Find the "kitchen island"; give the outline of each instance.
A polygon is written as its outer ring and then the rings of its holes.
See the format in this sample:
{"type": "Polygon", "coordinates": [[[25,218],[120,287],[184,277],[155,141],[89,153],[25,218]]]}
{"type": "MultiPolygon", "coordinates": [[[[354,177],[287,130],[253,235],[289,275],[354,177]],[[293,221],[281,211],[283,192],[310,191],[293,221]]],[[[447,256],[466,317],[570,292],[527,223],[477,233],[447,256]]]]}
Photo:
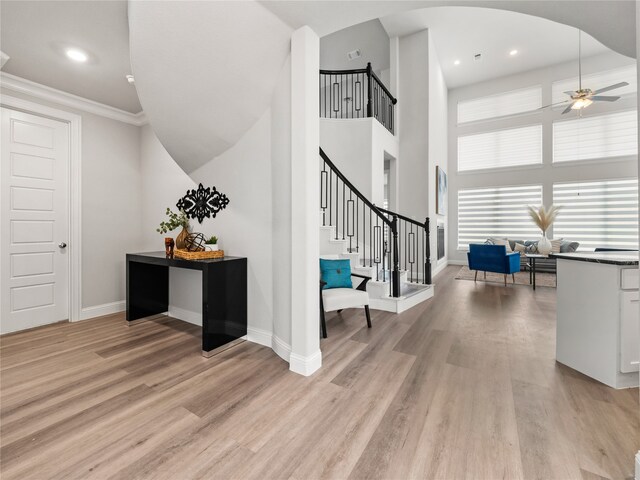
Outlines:
{"type": "Polygon", "coordinates": [[[639,386],[640,344],[640,321],[638,252],[577,252],[551,255],[557,259],[557,315],[556,360],[615,389],[639,386]]]}

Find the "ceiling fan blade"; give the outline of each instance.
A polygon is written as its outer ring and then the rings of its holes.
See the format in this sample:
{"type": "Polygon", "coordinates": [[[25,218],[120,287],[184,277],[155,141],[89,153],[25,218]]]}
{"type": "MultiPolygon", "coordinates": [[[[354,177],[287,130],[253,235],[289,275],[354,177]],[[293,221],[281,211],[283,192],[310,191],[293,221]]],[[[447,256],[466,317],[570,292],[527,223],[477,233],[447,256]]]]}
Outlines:
{"type": "Polygon", "coordinates": [[[569,102],[572,102],[572,100],[566,100],[564,101],[558,102],[546,105],[538,108],[537,110],[541,110],[547,108],[565,104],[569,102]]]}
{"type": "Polygon", "coordinates": [[[593,96],[592,95],[591,100],[598,101],[603,101],[612,102],[617,100],[620,99],[620,96],[603,96],[599,95],[597,96],[593,96]]]}
{"type": "Polygon", "coordinates": [[[597,94],[602,93],[608,91],[619,88],[629,85],[629,83],[627,82],[622,82],[615,84],[599,89],[592,93],[597,94]]]}
{"type": "Polygon", "coordinates": [[[562,113],[563,115],[571,111],[571,107],[573,106],[573,102],[569,105],[568,105],[566,109],[562,111],[561,115],[562,113]]]}

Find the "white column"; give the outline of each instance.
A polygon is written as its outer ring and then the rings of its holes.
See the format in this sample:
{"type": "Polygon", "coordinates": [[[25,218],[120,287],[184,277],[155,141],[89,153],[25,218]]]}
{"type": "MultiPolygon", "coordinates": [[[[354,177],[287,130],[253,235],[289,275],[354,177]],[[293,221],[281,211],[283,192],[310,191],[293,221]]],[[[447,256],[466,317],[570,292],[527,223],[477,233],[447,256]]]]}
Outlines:
{"type": "Polygon", "coordinates": [[[291,140],[292,223],[291,276],[292,280],[291,341],[290,370],[306,376],[310,375],[321,367],[321,354],[319,346],[319,174],[319,37],[310,27],[304,26],[293,33],[291,43],[291,140]]]}

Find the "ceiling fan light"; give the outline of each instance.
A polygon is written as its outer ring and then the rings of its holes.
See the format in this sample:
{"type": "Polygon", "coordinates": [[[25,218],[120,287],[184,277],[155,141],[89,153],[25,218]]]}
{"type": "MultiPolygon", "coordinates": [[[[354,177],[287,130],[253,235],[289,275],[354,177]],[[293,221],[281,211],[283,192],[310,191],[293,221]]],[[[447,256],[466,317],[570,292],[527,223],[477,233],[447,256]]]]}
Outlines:
{"type": "Polygon", "coordinates": [[[588,98],[583,98],[575,101],[571,107],[571,109],[575,110],[579,110],[587,107],[593,103],[593,100],[592,100],[588,98]]]}

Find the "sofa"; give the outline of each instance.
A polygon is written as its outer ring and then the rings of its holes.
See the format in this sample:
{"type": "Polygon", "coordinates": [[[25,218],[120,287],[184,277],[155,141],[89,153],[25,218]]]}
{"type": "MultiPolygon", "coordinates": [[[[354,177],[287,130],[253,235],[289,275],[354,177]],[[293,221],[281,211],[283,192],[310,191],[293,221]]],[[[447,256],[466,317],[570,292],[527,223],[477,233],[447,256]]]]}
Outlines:
{"type": "MultiPolygon", "coordinates": [[[[527,253],[537,253],[537,246],[538,240],[525,240],[509,238],[492,237],[486,240],[485,244],[492,244],[490,245],[500,244],[504,241],[508,242],[511,251],[516,251],[516,244],[524,245],[525,250],[521,252],[520,263],[522,271],[529,271],[529,261],[525,255],[527,253]]],[[[536,259],[536,272],[556,273],[556,258],[536,259]]],[[[562,239],[560,245],[560,253],[566,253],[575,252],[579,246],[579,242],[570,241],[562,239]]]]}

